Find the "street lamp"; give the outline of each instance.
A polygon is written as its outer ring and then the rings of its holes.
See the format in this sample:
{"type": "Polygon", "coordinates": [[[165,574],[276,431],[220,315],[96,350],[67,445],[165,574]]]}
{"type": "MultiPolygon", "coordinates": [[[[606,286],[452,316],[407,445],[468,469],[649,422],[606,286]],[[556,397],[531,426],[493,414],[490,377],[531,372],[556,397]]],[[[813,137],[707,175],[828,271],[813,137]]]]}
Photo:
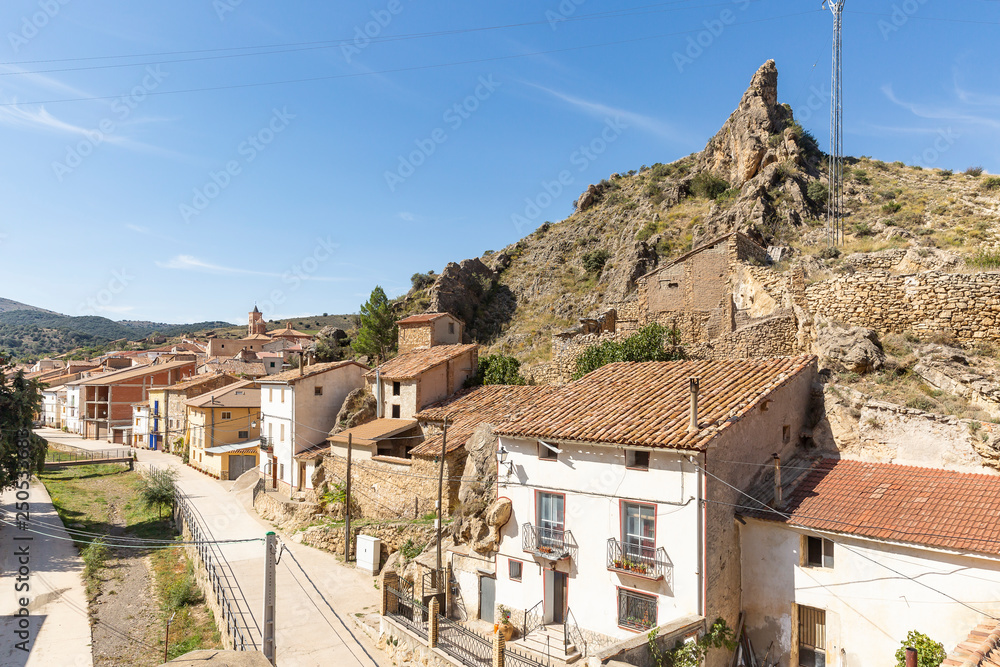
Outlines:
{"type": "Polygon", "coordinates": [[[508,475],[513,474],[513,463],[507,460],[510,452],[501,444],[497,452],[497,459],[499,466],[506,467],[508,475]]]}

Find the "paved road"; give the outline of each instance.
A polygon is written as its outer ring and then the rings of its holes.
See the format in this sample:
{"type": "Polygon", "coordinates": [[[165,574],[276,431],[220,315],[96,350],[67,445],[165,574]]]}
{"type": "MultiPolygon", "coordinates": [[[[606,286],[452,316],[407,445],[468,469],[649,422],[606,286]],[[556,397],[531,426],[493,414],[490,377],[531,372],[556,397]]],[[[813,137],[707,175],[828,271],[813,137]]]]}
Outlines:
{"type": "MultiPolygon", "coordinates": [[[[83,563],[64,529],[43,484],[31,484],[28,500],[30,515],[28,524],[31,529],[44,531],[48,536],[23,531],[6,523],[0,526],[0,649],[0,665],[7,667],[64,665],[68,667],[92,667],[91,632],[84,585],[81,577],[83,563]],[[22,596],[29,599],[27,629],[19,627],[23,617],[16,616],[22,596]],[[17,644],[26,639],[17,632],[27,632],[26,652],[17,648],[17,644]],[[28,569],[26,582],[21,567],[28,569]],[[28,591],[17,589],[25,584],[29,586],[28,591]],[[28,553],[22,554],[26,544],[28,553]]],[[[16,522],[16,490],[5,491],[0,498],[4,521],[16,522]]]]}
{"type": "MultiPolygon", "coordinates": [[[[376,611],[380,597],[379,591],[374,588],[373,578],[355,569],[342,566],[332,554],[308,546],[285,541],[286,550],[277,567],[277,598],[276,623],[277,663],[283,667],[312,667],[322,664],[368,667],[392,665],[385,653],[374,648],[369,639],[354,624],[351,614],[376,611]],[[301,564],[308,577],[297,567],[295,559],[301,564]]],[[[181,463],[178,457],[160,452],[138,449],[139,466],[171,467],[178,472],[177,486],[192,501],[216,539],[238,539],[263,536],[272,526],[259,518],[249,505],[248,490],[238,494],[231,493],[234,482],[219,482],[181,463]]],[[[263,542],[222,545],[223,551],[258,622],[263,601],[263,542]]],[[[50,429],[39,429],[38,434],[50,440],[88,449],[105,449],[108,443],[91,441],[50,429]]]]}

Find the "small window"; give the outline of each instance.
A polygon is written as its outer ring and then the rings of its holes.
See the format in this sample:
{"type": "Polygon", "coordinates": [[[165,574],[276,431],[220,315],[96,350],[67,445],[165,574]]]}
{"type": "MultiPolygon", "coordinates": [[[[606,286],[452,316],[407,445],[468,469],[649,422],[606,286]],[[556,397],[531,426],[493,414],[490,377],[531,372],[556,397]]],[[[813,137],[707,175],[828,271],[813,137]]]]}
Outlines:
{"type": "Polygon", "coordinates": [[[453,321],[448,323],[449,334],[453,334],[455,333],[455,329],[453,321]]]}
{"type": "Polygon", "coordinates": [[[782,428],[782,439],[783,443],[789,443],[791,435],[790,432],[790,426],[785,424],[782,428]]]}
{"type": "Polygon", "coordinates": [[[401,414],[400,405],[392,405],[391,414],[393,419],[399,419],[401,414]]]}
{"type": "Polygon", "coordinates": [[[275,367],[275,363],[276,362],[272,361],[270,363],[270,368],[274,368],[275,367]]]}
{"type": "Polygon", "coordinates": [[[238,438],[242,439],[244,440],[249,439],[249,432],[244,430],[245,431],[238,431],[238,438]]]}
{"type": "Polygon", "coordinates": [[[281,442],[285,442],[285,424],[283,423],[281,424],[280,425],[280,436],[279,438],[281,442]]]}
{"type": "Polygon", "coordinates": [[[223,411],[222,413],[221,411],[221,419],[224,420],[229,420],[233,417],[232,416],[231,412],[227,411],[223,411]]]}
{"type": "Polygon", "coordinates": [[[626,466],[629,468],[633,468],[647,470],[649,466],[650,453],[648,451],[630,450],[626,450],[626,466]]]}
{"type": "Polygon", "coordinates": [[[285,402],[285,391],[283,387],[280,391],[280,402],[283,403],[285,402]]]}
{"type": "Polygon", "coordinates": [[[396,381],[394,383],[393,381],[392,391],[392,395],[395,396],[399,396],[401,391],[401,386],[400,382],[396,381]]]}
{"type": "Polygon", "coordinates": [[[516,581],[521,581],[522,577],[522,567],[523,565],[521,561],[511,559],[509,562],[509,579],[516,581]]]}
{"type": "Polygon", "coordinates": [[[269,402],[273,402],[273,387],[269,387],[268,394],[268,400],[269,402]]]}
{"type": "Polygon", "coordinates": [[[279,478],[284,479],[284,464],[282,463],[280,464],[279,465],[279,478]]]}
{"type": "Polygon", "coordinates": [[[538,457],[542,460],[557,460],[558,456],[558,452],[553,448],[542,441],[538,441],[538,457]]]}
{"type": "Polygon", "coordinates": [[[314,387],[314,395],[317,396],[322,396],[323,394],[323,387],[321,386],[318,386],[314,387]]]}
{"type": "Polygon", "coordinates": [[[809,536],[805,536],[805,554],[804,565],[811,567],[815,567],[834,568],[834,543],[830,540],[819,537],[809,536]]]}

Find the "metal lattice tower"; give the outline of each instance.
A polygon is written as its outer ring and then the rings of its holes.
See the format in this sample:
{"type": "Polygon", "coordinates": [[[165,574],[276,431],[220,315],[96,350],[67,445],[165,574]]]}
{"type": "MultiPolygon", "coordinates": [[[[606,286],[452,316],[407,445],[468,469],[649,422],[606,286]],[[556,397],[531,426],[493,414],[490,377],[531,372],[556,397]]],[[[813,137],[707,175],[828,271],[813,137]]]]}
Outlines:
{"type": "Polygon", "coordinates": [[[844,243],[843,204],[843,140],[842,61],[841,57],[842,47],[842,16],[845,0],[827,1],[834,18],[833,27],[833,45],[832,68],[830,136],[830,147],[828,168],[829,180],[829,191],[827,209],[827,228],[831,245],[835,246],[844,243]]]}

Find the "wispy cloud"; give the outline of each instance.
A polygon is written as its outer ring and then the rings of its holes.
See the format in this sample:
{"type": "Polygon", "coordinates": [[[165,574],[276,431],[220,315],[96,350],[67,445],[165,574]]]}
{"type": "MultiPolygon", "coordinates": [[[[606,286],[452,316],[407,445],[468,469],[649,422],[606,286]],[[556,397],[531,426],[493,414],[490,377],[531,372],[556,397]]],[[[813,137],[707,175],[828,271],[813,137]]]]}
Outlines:
{"type": "Polygon", "coordinates": [[[408,211],[404,211],[399,213],[398,212],[398,217],[403,220],[408,222],[412,222],[416,219],[413,213],[408,211]]]}
{"type": "Polygon", "coordinates": [[[130,223],[125,223],[125,228],[135,233],[157,239],[174,243],[177,241],[174,238],[157,233],[147,227],[130,223]]]}
{"type": "Polygon", "coordinates": [[[556,98],[581,112],[593,117],[602,119],[609,118],[620,118],[626,124],[670,142],[686,143],[691,139],[673,126],[658,119],[647,115],[598,102],[584,99],[537,84],[524,82],[528,85],[544,92],[556,98]]]}
{"type": "MultiPolygon", "coordinates": [[[[946,106],[908,101],[897,96],[891,84],[884,84],[881,88],[882,92],[889,101],[909,111],[918,118],[956,123],[964,123],[983,126],[995,129],[1000,129],[1000,121],[992,117],[971,114],[964,110],[946,106]]],[[[956,91],[956,96],[962,101],[960,96],[956,91]]]]}
{"type": "Polygon", "coordinates": [[[280,279],[294,277],[304,281],[329,282],[344,282],[352,280],[351,278],[326,276],[303,275],[302,272],[294,272],[290,271],[282,273],[263,271],[226,266],[209,262],[190,255],[177,255],[164,262],[159,260],[154,263],[160,268],[174,270],[188,271],[221,275],[238,275],[255,276],[280,279]]]}

